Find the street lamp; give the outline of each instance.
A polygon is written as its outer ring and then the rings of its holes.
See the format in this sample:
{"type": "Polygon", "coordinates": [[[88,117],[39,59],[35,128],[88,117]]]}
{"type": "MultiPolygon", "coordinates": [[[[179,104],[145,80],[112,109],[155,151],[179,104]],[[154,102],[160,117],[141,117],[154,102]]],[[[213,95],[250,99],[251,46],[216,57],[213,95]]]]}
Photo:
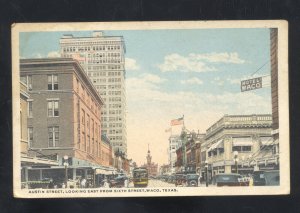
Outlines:
{"type": "Polygon", "coordinates": [[[236,171],[237,174],[238,172],[238,151],[235,151],[233,152],[235,165],[236,171]]]}
{"type": "Polygon", "coordinates": [[[206,180],[206,187],[208,187],[208,162],[209,161],[205,160],[205,166],[206,180]]]}
{"type": "Polygon", "coordinates": [[[68,173],[67,169],[69,165],[68,160],[69,157],[66,155],[62,158],[64,158],[64,164],[63,164],[65,167],[65,188],[67,188],[68,174],[68,173]]]}

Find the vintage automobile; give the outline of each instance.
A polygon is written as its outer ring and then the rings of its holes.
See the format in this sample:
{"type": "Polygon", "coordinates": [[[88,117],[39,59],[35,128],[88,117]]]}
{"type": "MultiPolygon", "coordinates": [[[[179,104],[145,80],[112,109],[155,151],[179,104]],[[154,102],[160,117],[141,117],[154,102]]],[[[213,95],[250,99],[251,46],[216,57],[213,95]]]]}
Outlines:
{"type": "Polygon", "coordinates": [[[253,174],[253,185],[256,186],[264,186],[266,185],[266,181],[264,173],[264,171],[254,171],[253,174]]]}
{"type": "Polygon", "coordinates": [[[186,186],[189,187],[197,187],[198,185],[198,183],[199,175],[195,174],[187,174],[186,177],[186,186]]]}
{"type": "Polygon", "coordinates": [[[133,181],[134,187],[147,187],[148,185],[148,171],[147,169],[143,167],[138,167],[140,168],[135,168],[133,171],[133,181]]]}
{"type": "Polygon", "coordinates": [[[275,186],[280,184],[280,178],[279,171],[277,170],[273,170],[269,171],[254,171],[253,174],[253,185],[256,186],[275,186]]]}
{"type": "Polygon", "coordinates": [[[241,175],[237,174],[218,174],[214,176],[212,182],[213,184],[219,187],[228,186],[246,186],[248,185],[247,182],[241,181],[243,178],[241,175]]]}
{"type": "Polygon", "coordinates": [[[109,181],[109,186],[112,188],[120,188],[125,186],[125,180],[128,180],[127,176],[118,176],[110,180],[109,181]]]}
{"type": "Polygon", "coordinates": [[[184,174],[175,174],[175,186],[185,186],[186,184],[186,175],[184,174]]]}

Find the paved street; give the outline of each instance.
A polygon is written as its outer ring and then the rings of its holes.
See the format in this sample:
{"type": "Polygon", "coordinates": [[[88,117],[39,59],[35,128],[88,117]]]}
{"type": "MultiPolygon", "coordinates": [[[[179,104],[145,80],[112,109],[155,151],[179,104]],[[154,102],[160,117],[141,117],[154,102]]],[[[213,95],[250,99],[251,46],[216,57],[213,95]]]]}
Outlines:
{"type": "MultiPolygon", "coordinates": [[[[148,186],[149,187],[175,187],[175,185],[170,183],[165,182],[160,180],[153,179],[149,179],[148,186]]],[[[130,188],[134,187],[133,184],[133,183],[132,181],[129,185],[130,188]]]]}

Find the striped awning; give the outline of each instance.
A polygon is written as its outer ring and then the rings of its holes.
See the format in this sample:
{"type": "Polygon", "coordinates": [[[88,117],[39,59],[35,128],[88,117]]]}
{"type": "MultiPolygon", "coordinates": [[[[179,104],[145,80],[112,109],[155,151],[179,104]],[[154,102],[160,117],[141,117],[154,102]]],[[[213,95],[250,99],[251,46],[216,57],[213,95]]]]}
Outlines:
{"type": "Polygon", "coordinates": [[[213,144],[212,145],[207,151],[208,151],[208,152],[213,150],[217,148],[224,148],[224,146],[223,139],[222,139],[217,142],[213,144]]]}

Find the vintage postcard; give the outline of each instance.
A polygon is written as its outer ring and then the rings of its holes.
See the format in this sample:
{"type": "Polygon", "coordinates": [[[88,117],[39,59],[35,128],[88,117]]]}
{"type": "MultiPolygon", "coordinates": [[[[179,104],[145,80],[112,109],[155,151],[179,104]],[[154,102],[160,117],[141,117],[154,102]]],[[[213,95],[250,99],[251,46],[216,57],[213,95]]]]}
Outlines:
{"type": "Polygon", "coordinates": [[[54,23],[16,24],[12,25],[13,89],[13,103],[14,197],[25,198],[102,197],[194,196],[245,195],[263,195],[290,194],[288,68],[288,22],[279,20],[275,21],[216,21],[79,23],[54,23]]]}

